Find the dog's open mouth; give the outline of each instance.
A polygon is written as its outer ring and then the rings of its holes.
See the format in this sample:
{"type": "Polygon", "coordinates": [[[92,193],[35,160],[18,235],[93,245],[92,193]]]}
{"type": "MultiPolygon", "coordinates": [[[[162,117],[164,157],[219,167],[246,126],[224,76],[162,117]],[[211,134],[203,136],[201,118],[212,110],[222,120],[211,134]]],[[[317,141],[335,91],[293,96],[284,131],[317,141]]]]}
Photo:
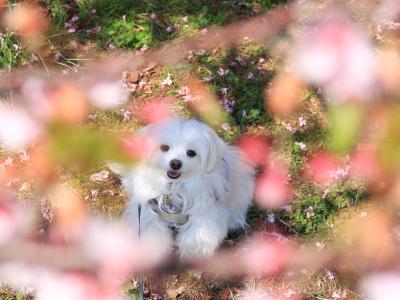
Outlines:
{"type": "Polygon", "coordinates": [[[181,173],[180,173],[176,171],[169,170],[167,173],[168,177],[172,179],[176,179],[180,177],[181,173]]]}

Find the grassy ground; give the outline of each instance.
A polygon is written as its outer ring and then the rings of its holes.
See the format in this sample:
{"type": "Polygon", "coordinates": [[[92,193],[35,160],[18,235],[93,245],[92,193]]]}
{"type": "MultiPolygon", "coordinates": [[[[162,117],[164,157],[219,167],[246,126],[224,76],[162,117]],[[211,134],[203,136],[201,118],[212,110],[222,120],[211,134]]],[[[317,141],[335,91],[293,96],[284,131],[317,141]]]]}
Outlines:
{"type": "MultiPolygon", "coordinates": [[[[312,150],[324,148],[328,137],[327,120],[323,105],[315,91],[310,90],[302,96],[302,108],[290,118],[276,118],[264,107],[264,91],[280,66],[279,58],[273,56],[265,46],[255,43],[248,43],[231,49],[216,48],[209,52],[193,53],[187,64],[166,68],[155,67],[139,78],[143,88],[134,91],[128,104],[120,110],[109,112],[99,111],[92,115],[85,127],[105,130],[111,133],[133,133],[140,125],[135,119],[131,104],[157,96],[171,96],[177,100],[176,112],[192,116],[181,92],[184,86],[178,79],[195,74],[202,78],[219,98],[227,113],[229,123],[219,129],[219,134],[228,142],[233,143],[239,135],[245,132],[257,132],[271,136],[271,143],[289,166],[294,195],[291,205],[279,211],[266,211],[253,207],[248,216],[249,229],[231,233],[226,242],[227,246],[240,243],[256,229],[269,234],[283,234],[293,237],[298,244],[309,243],[322,248],[330,242],[325,234],[331,230],[338,211],[349,209],[364,198],[364,189],[354,183],[345,181],[328,191],[306,180],[303,175],[302,167],[312,150]],[[168,75],[172,80],[172,85],[161,85],[168,75]]],[[[105,53],[125,49],[132,51],[143,51],[164,41],[186,37],[204,31],[208,28],[247,18],[282,4],[283,1],[204,1],[174,0],[170,1],[86,0],[79,1],[41,0],[42,4],[47,8],[53,24],[50,37],[51,51],[45,54],[31,53],[22,47],[15,34],[6,31],[1,35],[0,58],[0,68],[5,69],[28,64],[41,66],[58,65],[66,69],[79,68],[79,59],[94,53],[105,53]]],[[[348,299],[357,299],[357,295],[351,292],[351,282],[336,276],[332,270],[325,270],[316,276],[305,270],[296,275],[288,269],[286,277],[294,279],[282,281],[275,277],[267,278],[250,277],[235,281],[206,279],[198,280],[187,274],[172,274],[163,279],[165,283],[162,289],[153,288],[151,293],[179,295],[179,299],[230,299],[242,292],[244,288],[263,286],[267,289],[286,291],[289,299],[292,293],[303,294],[306,299],[333,299],[336,295],[348,299]]],[[[127,200],[116,177],[107,172],[101,182],[91,180],[91,175],[100,171],[109,172],[104,166],[97,166],[89,172],[70,172],[62,178],[71,182],[81,189],[87,206],[94,212],[111,218],[121,213],[127,200]]],[[[26,299],[28,296],[0,289],[0,299],[26,299]]],[[[44,201],[41,205],[44,218],[51,222],[51,203],[44,201]]],[[[136,291],[133,283],[127,286],[127,292],[133,299],[136,291]]]]}

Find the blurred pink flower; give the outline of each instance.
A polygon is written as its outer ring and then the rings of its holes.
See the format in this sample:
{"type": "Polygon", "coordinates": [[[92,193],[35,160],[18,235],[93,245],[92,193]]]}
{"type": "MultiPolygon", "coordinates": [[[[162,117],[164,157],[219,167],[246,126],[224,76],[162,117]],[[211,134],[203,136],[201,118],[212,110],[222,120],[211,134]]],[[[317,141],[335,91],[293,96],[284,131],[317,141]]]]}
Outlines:
{"type": "Polygon", "coordinates": [[[89,273],[75,271],[57,272],[51,269],[38,266],[33,267],[20,263],[14,262],[0,265],[0,279],[10,285],[17,288],[24,289],[28,286],[35,293],[35,299],[42,300],[52,300],[56,299],[61,300],[114,300],[123,299],[116,285],[107,288],[101,285],[97,278],[89,273]]]}
{"type": "Polygon", "coordinates": [[[307,174],[312,180],[325,185],[329,185],[335,180],[334,176],[335,172],[339,169],[340,165],[335,157],[325,152],[321,152],[316,154],[312,157],[308,163],[308,167],[307,174]]]}
{"type": "Polygon", "coordinates": [[[117,226],[111,223],[107,224],[106,222],[98,220],[92,220],[82,234],[82,240],[85,250],[96,262],[100,264],[102,273],[112,279],[122,279],[130,273],[136,265],[135,262],[135,255],[138,240],[131,238],[126,230],[121,226],[117,226]]]}
{"type": "Polygon", "coordinates": [[[134,110],[135,115],[141,122],[146,124],[151,123],[162,121],[172,117],[172,104],[175,99],[172,97],[168,97],[162,98],[156,97],[148,99],[144,102],[137,104],[134,110]]]}
{"type": "Polygon", "coordinates": [[[32,212],[26,207],[19,205],[14,199],[10,199],[6,200],[0,199],[0,244],[5,243],[11,239],[15,239],[17,235],[24,235],[30,231],[34,221],[32,212]]]}
{"type": "Polygon", "coordinates": [[[381,3],[375,10],[373,14],[373,19],[375,23],[379,26],[386,26],[389,24],[391,24],[396,20],[400,13],[400,4],[398,0],[386,0],[381,3]]]}
{"type": "Polygon", "coordinates": [[[10,209],[0,202],[0,244],[4,243],[8,241],[12,238],[16,231],[17,226],[16,221],[11,212],[10,209]]]}
{"type": "Polygon", "coordinates": [[[123,299],[116,286],[111,287],[101,285],[97,278],[88,273],[74,271],[70,272],[59,273],[48,271],[42,274],[38,278],[34,280],[37,288],[37,300],[51,300],[55,299],[62,300],[121,300],[123,299]]]}
{"type": "Polygon", "coordinates": [[[142,133],[142,134],[132,137],[122,139],[122,143],[121,144],[122,150],[127,156],[132,158],[136,160],[137,159],[143,159],[147,157],[158,147],[159,143],[152,137],[148,134],[142,133]]]}
{"type": "Polygon", "coordinates": [[[261,207],[268,208],[277,208],[281,207],[287,203],[290,198],[291,192],[290,188],[287,182],[287,175],[283,168],[274,167],[267,170],[257,179],[255,188],[254,195],[256,201],[261,207]]]}
{"type": "Polygon", "coordinates": [[[382,272],[380,273],[375,273],[368,275],[362,279],[360,287],[361,292],[367,299],[372,300],[396,300],[400,299],[400,272],[382,272]]]}
{"type": "Polygon", "coordinates": [[[267,239],[260,236],[256,236],[249,241],[245,247],[246,249],[243,255],[243,259],[247,268],[248,272],[262,275],[268,274],[279,271],[288,263],[289,255],[291,251],[288,245],[278,241],[274,239],[267,239]]]}
{"type": "Polygon", "coordinates": [[[378,155],[377,151],[373,149],[363,149],[355,152],[352,156],[350,162],[350,174],[354,177],[360,179],[366,180],[370,180],[379,176],[379,171],[380,171],[378,155]]]}
{"type": "Polygon", "coordinates": [[[371,43],[364,35],[364,34],[353,25],[347,22],[339,20],[324,21],[318,22],[300,38],[290,54],[290,61],[301,78],[313,84],[322,86],[324,91],[328,97],[335,101],[341,101],[350,99],[365,100],[371,99],[375,93],[376,67],[377,61],[374,49],[371,43]]]}
{"type": "Polygon", "coordinates": [[[245,155],[248,160],[255,165],[262,165],[267,160],[270,150],[267,144],[266,138],[261,136],[257,136],[249,135],[245,134],[240,137],[237,144],[239,148],[245,155]]]}
{"type": "Polygon", "coordinates": [[[0,106],[0,144],[6,148],[6,149],[13,150],[24,148],[26,147],[38,137],[42,130],[40,124],[29,115],[26,111],[21,108],[17,107],[12,107],[0,106]]]}
{"type": "Polygon", "coordinates": [[[107,280],[125,280],[128,275],[135,271],[139,270],[150,269],[162,261],[167,253],[158,247],[159,241],[148,238],[141,237],[139,242],[138,232],[135,232],[125,224],[108,222],[98,219],[92,219],[82,233],[81,240],[86,253],[98,263],[100,264],[100,276],[107,280]]]}
{"type": "Polygon", "coordinates": [[[127,90],[124,89],[122,83],[119,81],[106,81],[100,82],[95,84],[88,89],[88,94],[90,102],[95,106],[102,109],[110,109],[118,107],[126,103],[129,97],[127,90]]]}

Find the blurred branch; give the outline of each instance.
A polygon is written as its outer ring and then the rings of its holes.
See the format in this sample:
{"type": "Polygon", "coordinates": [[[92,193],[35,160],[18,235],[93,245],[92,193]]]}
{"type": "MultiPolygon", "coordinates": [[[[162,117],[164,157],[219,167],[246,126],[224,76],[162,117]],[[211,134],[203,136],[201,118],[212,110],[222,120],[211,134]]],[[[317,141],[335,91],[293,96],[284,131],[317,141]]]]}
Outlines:
{"type": "MultiPolygon", "coordinates": [[[[208,33],[204,35],[197,35],[193,37],[174,42],[167,42],[159,47],[142,54],[133,54],[125,53],[116,57],[108,58],[94,62],[88,64],[90,72],[97,78],[100,76],[107,77],[120,78],[121,72],[128,69],[133,70],[139,70],[151,63],[156,63],[160,65],[168,65],[183,62],[189,51],[195,51],[201,49],[205,50],[221,46],[230,47],[248,40],[256,41],[266,39],[275,35],[294,20],[292,13],[292,5],[287,5],[250,19],[221,27],[210,29],[208,33]]],[[[21,85],[25,78],[35,71],[29,68],[0,73],[0,90],[5,90],[15,88],[21,85]]],[[[50,69],[45,72],[53,77],[60,76],[56,71],[50,69]]]]}
{"type": "Polygon", "coordinates": [[[18,261],[28,265],[34,265],[50,267],[63,270],[70,269],[76,269],[94,272],[96,269],[96,264],[89,256],[83,253],[81,248],[77,246],[57,246],[45,244],[40,244],[27,241],[15,241],[0,247],[0,264],[4,262],[18,261]]]}

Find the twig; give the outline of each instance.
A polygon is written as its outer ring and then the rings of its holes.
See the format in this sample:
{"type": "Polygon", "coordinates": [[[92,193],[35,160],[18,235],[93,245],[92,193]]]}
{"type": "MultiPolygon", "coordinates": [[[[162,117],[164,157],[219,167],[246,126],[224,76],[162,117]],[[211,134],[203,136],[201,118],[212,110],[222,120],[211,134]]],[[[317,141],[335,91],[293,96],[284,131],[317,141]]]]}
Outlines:
{"type": "Polygon", "coordinates": [[[57,247],[30,242],[19,241],[15,241],[4,246],[0,247],[0,262],[18,261],[30,265],[42,265],[49,266],[56,269],[77,269],[92,272],[96,271],[96,265],[94,261],[80,249],[72,246],[64,247],[57,247]]]}
{"type": "MultiPolygon", "coordinates": [[[[185,58],[190,50],[195,51],[201,49],[210,49],[217,46],[221,46],[230,47],[243,42],[245,37],[248,40],[261,40],[266,39],[275,35],[293,21],[294,18],[291,13],[292,6],[288,5],[247,20],[217,28],[213,28],[205,35],[200,35],[173,42],[167,42],[155,49],[138,55],[134,55],[127,52],[120,54],[116,57],[102,59],[88,66],[95,78],[102,76],[120,78],[122,72],[128,69],[140,70],[150,63],[156,63],[159,65],[169,65],[179,63],[185,60],[185,58]]],[[[16,71],[4,72],[0,76],[0,90],[15,88],[19,86],[30,73],[23,69],[16,71]]],[[[49,71],[45,65],[47,74],[49,71]]]]}
{"type": "Polygon", "coordinates": [[[298,232],[281,219],[279,218],[277,219],[283,224],[292,232],[299,236],[303,237],[303,235],[298,232]]]}
{"type": "Polygon", "coordinates": [[[48,78],[50,75],[49,70],[46,65],[41,55],[39,54],[35,54],[38,56],[42,63],[46,71],[48,78]]]}

